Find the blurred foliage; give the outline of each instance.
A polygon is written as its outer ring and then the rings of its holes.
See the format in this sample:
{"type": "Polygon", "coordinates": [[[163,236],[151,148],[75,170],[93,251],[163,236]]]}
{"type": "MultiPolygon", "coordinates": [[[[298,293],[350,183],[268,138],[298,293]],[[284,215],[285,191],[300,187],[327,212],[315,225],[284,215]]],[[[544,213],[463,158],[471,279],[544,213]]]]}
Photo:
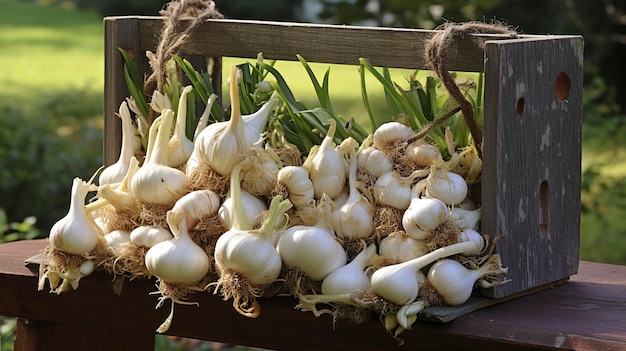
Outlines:
{"type": "Polygon", "coordinates": [[[94,99],[82,97],[79,92],[58,92],[49,99],[44,99],[35,106],[0,106],[0,133],[0,206],[11,221],[35,215],[37,219],[37,226],[46,234],[50,227],[67,212],[72,181],[77,176],[88,180],[94,171],[102,164],[102,126],[90,124],[86,117],[93,116],[93,110],[101,109],[99,104],[94,106],[94,99]]]}
{"type": "Polygon", "coordinates": [[[40,231],[35,226],[37,219],[33,216],[26,217],[21,223],[15,222],[9,223],[6,213],[1,207],[0,209],[0,243],[2,243],[20,240],[28,240],[36,238],[40,236],[40,231]]]}

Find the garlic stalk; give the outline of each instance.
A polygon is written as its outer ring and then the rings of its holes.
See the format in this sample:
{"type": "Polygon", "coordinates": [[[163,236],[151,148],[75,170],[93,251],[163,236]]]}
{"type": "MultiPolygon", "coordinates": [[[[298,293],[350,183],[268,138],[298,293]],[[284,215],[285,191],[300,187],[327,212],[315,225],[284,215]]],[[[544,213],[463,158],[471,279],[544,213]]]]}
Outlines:
{"type": "Polygon", "coordinates": [[[398,305],[403,305],[414,302],[417,297],[419,290],[419,281],[417,273],[418,271],[431,263],[448,256],[459,254],[476,254],[480,252],[480,248],[475,242],[469,241],[454,244],[440,248],[422,256],[402,263],[386,266],[379,269],[374,272],[371,277],[371,290],[379,296],[398,305]]]}
{"type": "Polygon", "coordinates": [[[356,290],[364,290],[370,287],[370,281],[365,271],[370,261],[376,254],[376,244],[371,244],[359,253],[352,261],[329,274],[322,282],[321,289],[322,294],[330,295],[349,294],[356,290]]]}
{"type": "Polygon", "coordinates": [[[412,182],[422,174],[417,171],[407,177],[402,177],[397,171],[392,171],[384,174],[377,179],[374,185],[374,197],[378,203],[398,209],[402,210],[406,210],[409,206],[412,194],[411,195],[412,182]]]}
{"type": "Polygon", "coordinates": [[[74,178],[72,186],[70,205],[68,213],[53,225],[50,231],[49,237],[52,247],[67,254],[82,255],[89,253],[95,249],[102,234],[91,216],[85,209],[84,205],[86,196],[91,189],[91,185],[79,178],[74,178]]]}
{"type": "Polygon", "coordinates": [[[340,152],[333,147],[333,140],[336,129],[336,123],[334,119],[329,119],[330,126],[326,135],[317,151],[313,156],[309,156],[302,166],[307,169],[314,188],[314,192],[315,198],[320,199],[324,193],[331,198],[334,198],[340,194],[346,182],[346,171],[344,167],[344,161],[340,152]]]}
{"type": "Polygon", "coordinates": [[[305,168],[298,166],[285,166],[278,171],[277,178],[277,182],[285,186],[290,200],[296,208],[301,208],[309,205],[314,198],[314,192],[313,185],[309,177],[308,172],[305,168]]]}
{"type": "Polygon", "coordinates": [[[101,173],[99,177],[99,183],[101,186],[107,184],[113,184],[121,182],[128,171],[131,158],[134,156],[133,139],[133,134],[134,130],[130,113],[126,102],[124,100],[120,106],[118,115],[121,119],[122,123],[122,139],[120,153],[118,160],[113,164],[105,168],[101,173]]]}
{"type": "Polygon", "coordinates": [[[167,221],[171,231],[174,236],[172,239],[160,242],[151,247],[146,253],[145,260],[146,267],[150,273],[165,282],[173,284],[191,284],[196,283],[204,277],[208,273],[209,267],[209,258],[203,249],[193,242],[187,231],[186,216],[169,211],[167,212],[167,221]]]}
{"type": "Polygon", "coordinates": [[[403,214],[402,223],[405,232],[411,237],[418,240],[423,240],[427,239],[432,235],[432,231],[448,220],[449,214],[449,210],[445,203],[435,198],[418,198],[412,198],[409,206],[403,214]]]}
{"type": "Polygon", "coordinates": [[[338,237],[344,239],[365,239],[369,237],[373,234],[374,230],[373,209],[366,197],[361,194],[357,188],[357,162],[356,153],[353,149],[350,159],[349,180],[349,197],[342,206],[333,211],[331,217],[332,225],[338,237]]]}
{"type": "Polygon", "coordinates": [[[397,262],[404,262],[424,255],[430,251],[425,241],[415,239],[409,236],[404,231],[395,231],[382,239],[379,246],[379,251],[381,256],[388,258],[397,262]]]}
{"type": "Polygon", "coordinates": [[[426,307],[426,303],[422,300],[419,300],[412,303],[401,306],[398,310],[396,314],[396,318],[398,323],[401,327],[408,330],[417,319],[416,315],[422,311],[426,307]]]}
{"type": "Polygon", "coordinates": [[[320,202],[324,212],[315,226],[309,226],[301,225],[293,226],[286,230],[281,236],[278,242],[277,249],[283,260],[284,265],[290,267],[299,269],[314,281],[321,281],[329,274],[347,263],[347,255],[343,247],[337,240],[328,222],[331,200],[325,195],[320,202]]]}
{"type": "Polygon", "coordinates": [[[475,270],[471,270],[466,268],[456,260],[448,259],[444,259],[437,262],[429,269],[427,279],[446,304],[453,306],[458,306],[463,304],[470,298],[474,286],[477,281],[482,281],[482,286],[489,287],[503,283],[496,278],[506,274],[508,269],[501,266],[501,263],[498,255],[492,255],[482,266],[475,270]]]}
{"type": "Polygon", "coordinates": [[[85,209],[89,212],[92,212],[100,207],[100,202],[106,202],[112,205],[116,211],[133,211],[137,205],[137,200],[131,192],[129,188],[129,182],[139,168],[139,161],[133,156],[131,158],[129,168],[126,174],[120,183],[114,184],[115,186],[111,184],[105,184],[98,187],[97,195],[100,199],[87,205],[85,209]]]}
{"type": "Polygon", "coordinates": [[[166,109],[161,117],[161,122],[153,144],[153,150],[147,156],[146,162],[135,174],[132,178],[130,184],[130,189],[134,195],[140,202],[149,204],[168,205],[172,204],[185,194],[187,185],[187,178],[185,174],[179,170],[166,165],[169,136],[171,129],[174,112],[166,109]]]}
{"type": "Polygon", "coordinates": [[[215,124],[207,126],[198,136],[194,143],[194,149],[200,162],[206,162],[214,171],[223,176],[229,176],[233,168],[243,159],[248,151],[256,141],[260,138],[260,134],[252,128],[246,125],[242,118],[240,107],[240,103],[237,80],[238,67],[234,66],[231,69],[230,80],[231,114],[229,122],[222,124],[215,124]]]}
{"type": "Polygon", "coordinates": [[[194,146],[193,142],[187,138],[186,133],[187,107],[187,95],[193,90],[193,86],[186,86],[182,91],[179,101],[178,110],[176,116],[176,123],[173,134],[168,143],[167,156],[167,165],[174,168],[177,168],[185,164],[188,160],[193,150],[194,146]]]}
{"type": "Polygon", "coordinates": [[[266,204],[259,198],[242,189],[241,188],[241,180],[240,176],[241,170],[241,165],[237,165],[232,172],[230,182],[229,196],[224,201],[218,210],[218,216],[221,224],[227,228],[235,228],[246,230],[251,229],[259,225],[262,220],[262,213],[267,210],[266,204]],[[242,213],[235,215],[236,207],[241,203],[242,213]],[[235,218],[239,222],[235,223],[235,218]]]}

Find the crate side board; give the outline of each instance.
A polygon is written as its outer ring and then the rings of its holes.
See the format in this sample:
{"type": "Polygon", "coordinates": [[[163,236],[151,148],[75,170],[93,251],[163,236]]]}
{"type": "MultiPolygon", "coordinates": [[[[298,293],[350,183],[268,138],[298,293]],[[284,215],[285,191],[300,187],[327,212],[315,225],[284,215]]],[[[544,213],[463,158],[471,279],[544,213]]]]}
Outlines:
{"type": "Polygon", "coordinates": [[[559,280],[577,272],[579,251],[580,217],[581,128],[582,120],[582,37],[548,38],[541,40],[494,41],[486,44],[484,143],[484,154],[482,180],[482,229],[485,234],[501,235],[496,250],[501,254],[504,265],[509,267],[509,283],[484,291],[485,296],[501,297],[559,280]]]}

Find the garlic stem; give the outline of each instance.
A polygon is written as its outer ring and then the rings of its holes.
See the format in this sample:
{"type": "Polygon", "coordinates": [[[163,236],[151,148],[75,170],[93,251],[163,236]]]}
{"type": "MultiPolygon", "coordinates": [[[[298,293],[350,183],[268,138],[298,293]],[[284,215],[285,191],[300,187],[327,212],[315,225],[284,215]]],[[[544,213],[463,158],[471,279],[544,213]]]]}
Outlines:
{"type": "Polygon", "coordinates": [[[212,107],[214,103],[218,97],[216,94],[211,94],[208,99],[205,109],[199,119],[195,130],[193,140],[197,140],[198,136],[202,131],[208,124],[211,112],[212,107]]]}
{"type": "Polygon", "coordinates": [[[233,170],[231,174],[230,185],[230,194],[232,201],[232,215],[231,221],[232,225],[231,229],[244,230],[251,230],[252,226],[245,213],[242,201],[241,188],[241,182],[240,178],[241,166],[239,163],[233,170]]]}
{"type": "Polygon", "coordinates": [[[124,100],[120,106],[119,111],[119,117],[121,118],[122,126],[122,140],[120,154],[116,163],[105,168],[99,176],[99,185],[119,183],[127,172],[129,165],[129,163],[134,154],[133,145],[133,127],[129,109],[127,104],[124,100]]]}

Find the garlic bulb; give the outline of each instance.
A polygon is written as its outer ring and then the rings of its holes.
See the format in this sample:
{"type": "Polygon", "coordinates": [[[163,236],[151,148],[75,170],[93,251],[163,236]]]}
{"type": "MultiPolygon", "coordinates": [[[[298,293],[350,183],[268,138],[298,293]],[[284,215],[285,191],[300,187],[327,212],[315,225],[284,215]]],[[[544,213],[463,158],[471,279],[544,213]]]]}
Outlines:
{"type": "Polygon", "coordinates": [[[271,151],[255,145],[250,150],[250,154],[248,158],[242,162],[242,171],[241,175],[242,181],[242,188],[254,195],[261,196],[269,196],[276,185],[277,177],[279,170],[279,166],[280,160],[277,161],[278,157],[274,158],[271,151]]]}
{"type": "Polygon", "coordinates": [[[130,236],[129,238],[131,243],[138,247],[150,248],[159,243],[165,241],[173,239],[172,233],[167,229],[159,225],[154,226],[140,226],[135,228],[130,232],[130,236]]]}
{"type": "Polygon", "coordinates": [[[233,228],[220,236],[215,245],[215,261],[218,272],[221,276],[228,271],[237,273],[253,284],[262,286],[274,282],[281,272],[282,264],[281,258],[273,244],[273,236],[278,224],[282,219],[283,214],[292,206],[289,200],[284,200],[279,196],[272,199],[267,216],[259,230],[245,230],[233,228]]]}
{"type": "Polygon", "coordinates": [[[455,205],[460,203],[467,197],[468,191],[468,186],[463,177],[457,174],[434,166],[426,181],[426,196],[436,198],[442,201],[448,205],[455,205]]]}
{"type": "Polygon", "coordinates": [[[340,194],[346,182],[346,172],[343,157],[339,151],[333,147],[333,140],[336,129],[336,123],[334,119],[329,119],[330,127],[319,148],[313,156],[309,156],[302,166],[308,170],[310,178],[313,184],[315,198],[320,199],[324,193],[331,198],[334,198],[340,194]]]}
{"type": "Polygon", "coordinates": [[[450,213],[450,219],[456,223],[459,228],[463,229],[467,228],[475,230],[479,229],[481,217],[481,210],[482,209],[478,208],[474,210],[470,210],[455,206],[450,213]]]}
{"type": "Polygon", "coordinates": [[[373,209],[366,197],[361,194],[357,188],[357,161],[354,149],[351,154],[349,176],[349,197],[342,206],[333,211],[331,217],[332,225],[338,237],[344,239],[365,239],[369,237],[373,234],[374,230],[373,209]]]}
{"type": "Polygon", "coordinates": [[[349,263],[339,268],[331,273],[322,281],[321,290],[322,294],[330,295],[349,294],[357,290],[366,290],[370,285],[369,277],[366,275],[365,270],[369,262],[376,254],[376,244],[371,244],[362,251],[349,263]]]}
{"type": "MultiPolygon", "coordinates": [[[[234,177],[231,174],[231,181],[230,194],[223,202],[218,211],[218,215],[220,222],[224,227],[229,228],[233,227],[234,224],[232,219],[234,210],[234,199],[233,192],[237,191],[241,199],[246,222],[250,224],[250,228],[257,227],[259,226],[262,220],[262,213],[267,210],[266,204],[259,198],[242,189],[238,181],[233,182],[234,177]]],[[[237,180],[240,178],[237,174],[237,180]]]]}
{"type": "Polygon", "coordinates": [[[413,198],[409,206],[403,215],[402,222],[403,227],[406,233],[411,237],[418,240],[423,240],[428,238],[432,235],[431,233],[448,219],[449,211],[445,203],[435,198],[413,198]]]}
{"type": "Polygon", "coordinates": [[[124,244],[130,243],[130,233],[125,230],[115,230],[103,236],[108,248],[115,254],[119,254],[124,244]]]}
{"type": "MultiPolygon", "coordinates": [[[[137,200],[131,192],[129,188],[129,182],[139,168],[139,161],[133,156],[130,161],[129,167],[126,174],[120,183],[117,183],[113,185],[109,184],[105,184],[98,187],[98,198],[105,200],[114,207],[116,211],[133,210],[137,205],[137,200]]],[[[102,200],[99,200],[86,206],[86,207],[89,212],[98,207],[97,202],[102,200]]]]}
{"type": "Polygon", "coordinates": [[[94,221],[90,214],[87,213],[84,205],[86,196],[91,189],[91,185],[78,178],[74,178],[72,186],[69,212],[52,226],[49,237],[51,245],[56,249],[69,254],[80,255],[87,254],[95,249],[101,234],[99,228],[94,221]]]}
{"type": "Polygon", "coordinates": [[[101,186],[105,184],[113,184],[121,182],[128,170],[131,158],[134,156],[133,141],[134,128],[129,109],[125,101],[120,105],[118,114],[122,122],[122,139],[120,153],[118,160],[113,164],[105,168],[101,173],[99,177],[99,183],[101,186]]]}
{"type": "Polygon", "coordinates": [[[383,238],[380,243],[379,248],[380,255],[389,258],[398,262],[404,262],[421,256],[429,252],[428,246],[425,241],[415,239],[409,236],[404,231],[396,231],[383,238]]]}
{"type": "Polygon", "coordinates": [[[197,282],[203,278],[208,273],[209,267],[209,259],[204,250],[192,241],[188,234],[186,220],[185,216],[168,211],[167,216],[167,222],[175,238],[169,240],[163,241],[153,246],[146,252],[145,261],[146,267],[151,274],[166,282],[174,284],[192,284],[197,282]]]}
{"type": "Polygon", "coordinates": [[[393,122],[388,122],[381,125],[377,128],[373,135],[373,146],[377,149],[383,151],[387,148],[392,146],[395,141],[400,140],[406,140],[413,134],[413,130],[409,127],[401,123],[392,121],[393,122]]]}
{"type": "Polygon", "coordinates": [[[457,261],[450,259],[443,259],[435,263],[429,270],[427,279],[446,304],[453,306],[459,306],[466,302],[470,297],[476,282],[485,278],[493,280],[484,285],[489,286],[500,285],[502,282],[492,279],[507,273],[508,269],[502,267],[498,255],[492,255],[482,266],[475,270],[470,270],[466,268],[457,261]]]}
{"type": "Polygon", "coordinates": [[[423,139],[418,139],[418,140],[408,145],[406,149],[406,156],[415,163],[416,166],[420,168],[429,167],[436,162],[442,162],[443,158],[439,149],[436,145],[431,144],[427,142],[423,139]]]}
{"type": "Polygon", "coordinates": [[[458,243],[443,247],[417,258],[404,262],[383,267],[375,271],[371,277],[371,288],[374,293],[383,298],[393,303],[400,305],[411,303],[417,298],[419,290],[419,278],[418,271],[431,263],[448,256],[459,254],[476,254],[481,250],[475,242],[466,242],[458,243]]]}
{"type": "Polygon", "coordinates": [[[188,160],[193,150],[194,146],[193,142],[187,138],[186,133],[187,107],[187,95],[193,90],[193,86],[187,86],[183,88],[179,101],[176,117],[176,123],[173,134],[168,143],[167,156],[167,165],[174,168],[177,168],[185,164],[188,160]]]}
{"type": "Polygon", "coordinates": [[[286,187],[290,200],[296,208],[301,208],[309,205],[314,198],[314,193],[313,184],[309,177],[308,172],[305,168],[298,166],[286,166],[281,168],[277,174],[277,181],[286,187]]]}
{"type": "Polygon", "coordinates": [[[313,281],[321,281],[329,274],[347,263],[347,254],[332,232],[329,223],[327,223],[330,210],[329,198],[323,197],[322,204],[325,212],[315,226],[307,226],[301,225],[293,226],[286,230],[281,236],[278,242],[277,249],[281,256],[285,266],[296,268],[308,275],[313,281]]]}
{"type": "Polygon", "coordinates": [[[161,120],[156,137],[153,143],[153,149],[148,153],[146,163],[138,170],[132,178],[130,184],[130,189],[134,195],[140,202],[149,204],[168,205],[172,204],[185,194],[187,185],[187,176],[181,171],[166,165],[169,134],[171,130],[174,113],[172,110],[165,110],[161,116],[161,120]]]}
{"type": "Polygon", "coordinates": [[[417,174],[415,173],[407,177],[402,177],[397,171],[392,171],[384,174],[377,179],[374,185],[374,198],[381,204],[405,211],[409,206],[411,199],[411,190],[413,181],[417,178],[417,174]]]}
{"type": "Polygon", "coordinates": [[[379,150],[374,147],[366,147],[358,152],[358,166],[362,168],[366,172],[372,175],[377,178],[381,176],[385,173],[389,172],[393,170],[393,163],[390,157],[383,152],[384,151],[379,150]]]}
{"type": "MultiPolygon", "coordinates": [[[[161,113],[167,109],[172,109],[172,105],[170,100],[168,96],[162,93],[157,89],[155,89],[151,97],[150,102],[150,108],[156,112],[161,113]]],[[[148,116],[143,116],[146,117],[148,116]]]]}
{"type": "Polygon", "coordinates": [[[484,238],[481,234],[474,230],[470,228],[465,228],[457,235],[458,241],[459,242],[471,241],[475,243],[479,246],[481,251],[482,251],[486,244],[484,238]]]}
{"type": "Polygon", "coordinates": [[[256,141],[260,138],[260,134],[252,128],[246,125],[242,118],[240,107],[240,102],[237,82],[236,78],[238,70],[236,66],[231,67],[230,82],[231,112],[230,120],[224,124],[219,124],[215,123],[208,126],[199,134],[194,143],[194,150],[199,160],[208,164],[214,171],[223,176],[229,176],[233,168],[243,159],[248,151],[256,141]]]}
{"type": "Polygon", "coordinates": [[[184,214],[187,218],[187,225],[192,229],[201,219],[215,215],[218,211],[220,204],[220,200],[217,194],[210,190],[198,190],[188,193],[179,199],[178,199],[171,210],[175,212],[184,214]]]}

